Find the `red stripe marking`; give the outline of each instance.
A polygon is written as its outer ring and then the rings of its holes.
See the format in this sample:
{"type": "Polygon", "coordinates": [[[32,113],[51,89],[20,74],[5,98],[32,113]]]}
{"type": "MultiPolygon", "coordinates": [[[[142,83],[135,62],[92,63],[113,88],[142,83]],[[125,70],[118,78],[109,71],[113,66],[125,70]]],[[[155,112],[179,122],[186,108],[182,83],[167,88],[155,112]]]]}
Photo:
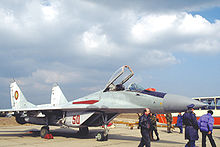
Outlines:
{"type": "MultiPolygon", "coordinates": [[[[158,113],[157,118],[159,118],[159,122],[161,123],[165,123],[166,125],[166,122],[167,124],[166,119],[164,114],[159,114],[158,113]]],[[[214,125],[220,125],[220,117],[213,117],[214,119],[214,125]]],[[[172,124],[176,124],[177,122],[177,118],[175,115],[173,118],[172,124]]],[[[196,117],[197,119],[198,121],[200,117],[196,117]]]]}
{"type": "Polygon", "coordinates": [[[220,125],[220,117],[213,117],[214,119],[214,125],[220,125]]]}
{"type": "Polygon", "coordinates": [[[80,101],[74,102],[71,104],[93,104],[99,102],[99,100],[88,100],[86,101],[80,101]]]}

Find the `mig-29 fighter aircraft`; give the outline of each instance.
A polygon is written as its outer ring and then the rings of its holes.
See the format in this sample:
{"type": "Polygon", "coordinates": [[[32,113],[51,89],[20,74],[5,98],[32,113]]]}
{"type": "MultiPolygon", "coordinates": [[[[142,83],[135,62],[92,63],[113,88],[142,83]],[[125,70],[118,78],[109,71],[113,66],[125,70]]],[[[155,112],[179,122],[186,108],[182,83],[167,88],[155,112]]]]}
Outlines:
{"type": "Polygon", "coordinates": [[[35,105],[27,101],[16,82],[11,83],[10,87],[11,101],[11,109],[0,110],[0,112],[7,113],[11,113],[16,119],[17,123],[22,124],[28,123],[40,125],[44,125],[43,126],[40,131],[40,135],[43,139],[49,132],[49,126],[58,126],[75,127],[79,128],[79,135],[87,135],[89,131],[87,127],[104,126],[104,132],[97,132],[96,139],[100,141],[108,140],[108,131],[107,127],[108,123],[121,113],[141,113],[146,108],[150,108],[152,112],[158,113],[177,112],[185,111],[187,109],[187,105],[194,104],[196,108],[205,106],[205,104],[195,100],[182,96],[164,93],[162,92],[149,91],[134,83],[132,83],[126,88],[125,86],[127,82],[134,74],[132,70],[129,66],[125,65],[117,70],[113,75],[103,90],[96,92],[84,97],[68,102],[58,85],[54,86],[52,89],[51,100],[51,104],[35,105]]]}

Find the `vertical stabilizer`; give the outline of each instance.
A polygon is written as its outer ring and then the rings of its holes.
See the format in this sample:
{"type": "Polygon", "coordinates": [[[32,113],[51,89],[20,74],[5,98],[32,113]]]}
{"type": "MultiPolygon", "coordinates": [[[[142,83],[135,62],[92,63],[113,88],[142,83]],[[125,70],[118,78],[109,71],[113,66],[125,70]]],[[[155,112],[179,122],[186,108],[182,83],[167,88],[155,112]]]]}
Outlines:
{"type": "Polygon", "coordinates": [[[52,88],[51,101],[51,105],[53,106],[57,106],[62,105],[68,103],[68,102],[59,86],[57,85],[52,88]]]}
{"type": "Polygon", "coordinates": [[[11,103],[12,109],[18,109],[27,108],[31,108],[35,107],[35,105],[27,101],[22,92],[18,86],[16,82],[14,82],[10,84],[10,89],[11,99],[11,103]]]}

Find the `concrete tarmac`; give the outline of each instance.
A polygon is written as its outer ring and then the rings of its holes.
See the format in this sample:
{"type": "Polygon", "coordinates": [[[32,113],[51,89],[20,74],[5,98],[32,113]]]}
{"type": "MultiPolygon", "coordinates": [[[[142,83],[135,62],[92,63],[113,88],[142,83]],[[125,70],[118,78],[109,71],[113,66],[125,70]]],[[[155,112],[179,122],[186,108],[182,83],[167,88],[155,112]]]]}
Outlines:
{"type": "MultiPolygon", "coordinates": [[[[2,126],[0,128],[0,147],[6,146],[13,147],[31,147],[29,146],[36,147],[66,147],[70,146],[79,147],[100,147],[104,146],[113,147],[137,147],[141,139],[140,130],[135,127],[133,130],[129,129],[126,125],[115,125],[115,128],[111,128],[109,134],[109,140],[101,142],[96,141],[95,136],[98,132],[104,130],[99,127],[93,128],[89,128],[90,132],[87,137],[80,137],[77,133],[78,129],[73,129],[54,127],[50,127],[50,130],[55,139],[42,139],[39,134],[41,126],[12,126],[8,127],[2,126]]],[[[177,128],[171,133],[166,133],[166,128],[162,128],[158,128],[160,137],[160,141],[155,141],[151,142],[151,147],[184,147],[187,140],[184,140],[184,134],[179,134],[179,129],[177,128]]],[[[215,129],[213,134],[215,142],[216,142],[217,146],[220,146],[220,129],[215,129]]],[[[201,147],[201,134],[199,131],[200,139],[196,143],[196,147],[201,147]]],[[[207,137],[207,147],[211,147],[211,146],[207,137]]]]}

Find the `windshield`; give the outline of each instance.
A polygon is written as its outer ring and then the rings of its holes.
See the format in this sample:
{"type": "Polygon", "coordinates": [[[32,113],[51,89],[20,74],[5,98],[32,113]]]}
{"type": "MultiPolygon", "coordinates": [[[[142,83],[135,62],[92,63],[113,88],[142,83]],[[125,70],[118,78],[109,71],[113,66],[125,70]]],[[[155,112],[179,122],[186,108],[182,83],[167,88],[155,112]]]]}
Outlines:
{"type": "Polygon", "coordinates": [[[124,90],[124,86],[123,84],[129,80],[134,74],[131,68],[127,65],[126,65],[124,66],[123,66],[117,70],[116,71],[111,77],[106,86],[104,90],[104,92],[107,91],[115,91],[124,90]]]}
{"type": "Polygon", "coordinates": [[[131,83],[128,88],[130,91],[141,91],[145,90],[143,87],[135,83],[131,83]]]}

